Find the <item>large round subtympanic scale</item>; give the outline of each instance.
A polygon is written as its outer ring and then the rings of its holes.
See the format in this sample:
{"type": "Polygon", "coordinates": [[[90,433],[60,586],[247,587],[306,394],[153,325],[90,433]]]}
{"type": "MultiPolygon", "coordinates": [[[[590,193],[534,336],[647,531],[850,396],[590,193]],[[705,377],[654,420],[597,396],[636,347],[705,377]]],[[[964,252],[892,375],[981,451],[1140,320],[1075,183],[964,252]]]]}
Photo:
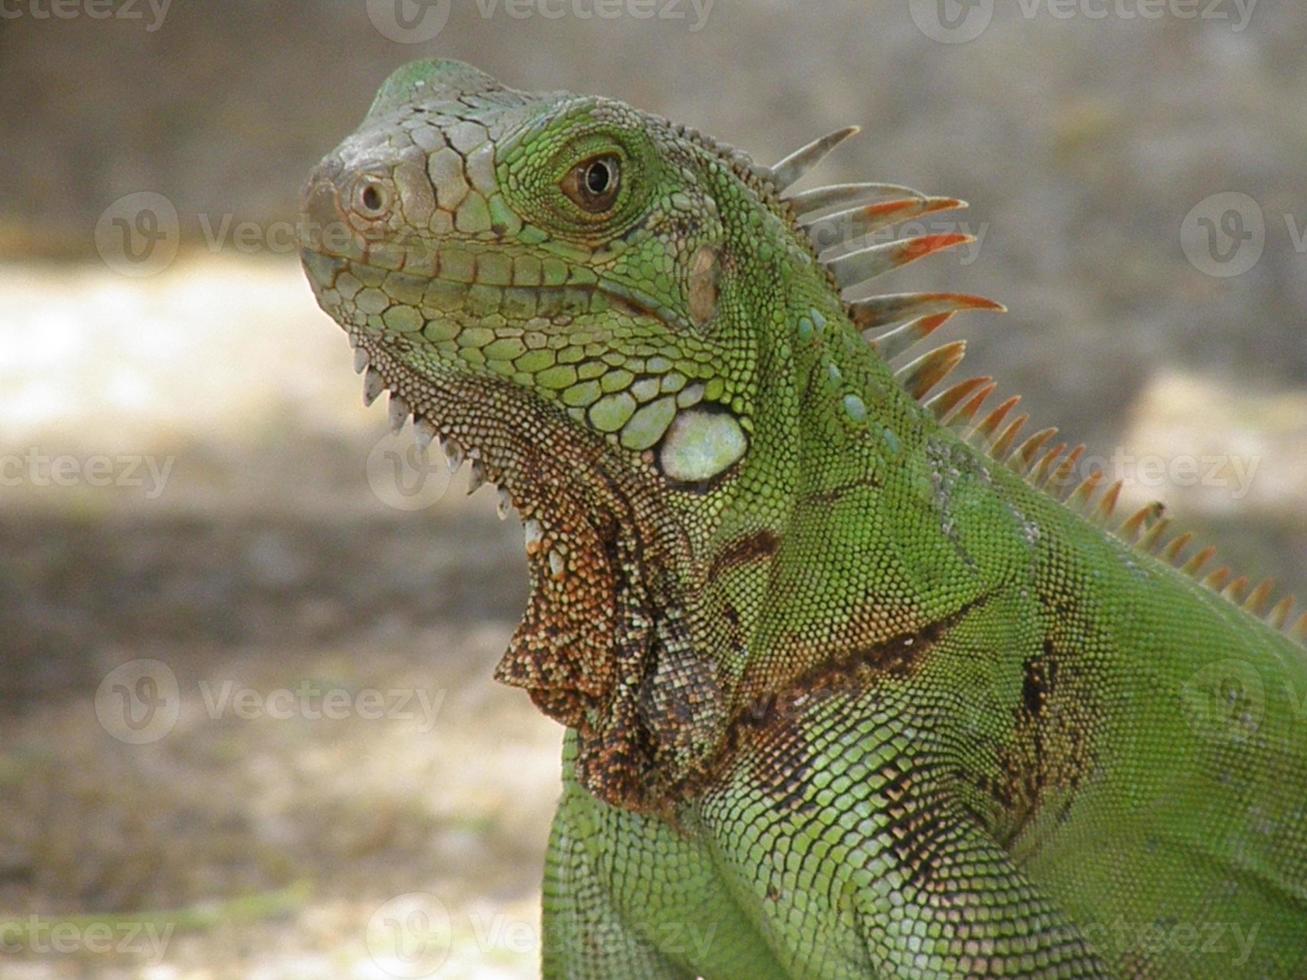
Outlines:
{"type": "Polygon", "coordinates": [[[727,412],[698,409],[687,409],[679,412],[671,424],[659,450],[659,463],[665,475],[679,482],[700,482],[714,478],[724,472],[740,459],[747,449],[747,436],[736,418],[727,412]]]}

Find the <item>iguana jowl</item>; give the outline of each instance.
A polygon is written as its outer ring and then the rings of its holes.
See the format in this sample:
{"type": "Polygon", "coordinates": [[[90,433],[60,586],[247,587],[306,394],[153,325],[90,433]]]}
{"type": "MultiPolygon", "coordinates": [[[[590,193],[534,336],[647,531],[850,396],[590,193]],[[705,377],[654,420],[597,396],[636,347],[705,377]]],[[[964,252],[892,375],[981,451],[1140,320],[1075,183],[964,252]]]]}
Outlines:
{"type": "Polygon", "coordinates": [[[1198,580],[1209,551],[1187,560],[1153,508],[1106,532],[1118,488],[1072,480],[1078,456],[1044,429],[1024,439],[1012,398],[986,414],[988,378],[939,387],[961,358],[961,344],[942,346],[895,370],[901,354],[959,310],[997,306],[969,296],[906,293],[846,302],[840,291],[959,240],[945,235],[858,247],[856,240],[916,214],[960,205],[885,185],[851,184],[793,193],[787,189],[851,130],[831,135],[768,169],[701,135],[605,98],[516,92],[462,63],[429,60],[401,68],[385,83],[362,126],[321,163],[306,187],[304,264],[321,306],[348,331],[369,402],[387,389],[395,427],[414,417],[417,436],[501,487],[523,519],[532,585],[528,608],[497,673],[570,729],[544,884],[544,974],[557,977],[1158,976],[1307,976],[1307,719],[1298,712],[1307,684],[1305,652],[1282,633],[1287,603],[1262,622],[1269,593],[1234,581],[1224,568],[1198,580]]]}

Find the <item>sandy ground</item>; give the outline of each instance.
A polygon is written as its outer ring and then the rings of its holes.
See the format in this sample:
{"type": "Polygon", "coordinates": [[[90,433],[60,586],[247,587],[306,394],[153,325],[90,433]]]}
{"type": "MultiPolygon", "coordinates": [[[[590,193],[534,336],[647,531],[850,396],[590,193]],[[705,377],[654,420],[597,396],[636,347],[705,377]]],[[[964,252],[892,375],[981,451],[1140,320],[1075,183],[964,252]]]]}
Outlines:
{"type": "Polygon", "coordinates": [[[317,311],[294,265],[208,261],[135,283],[95,269],[6,269],[0,277],[1,304],[25,312],[4,323],[0,359],[0,555],[0,976],[15,977],[275,978],[425,976],[531,976],[537,972],[540,865],[558,785],[559,729],[490,676],[525,600],[525,564],[516,520],[497,521],[491,490],[466,498],[437,458],[429,471],[385,432],[383,407],[363,408],[344,339],[317,311]]]}
{"type": "MultiPolygon", "coordinates": [[[[0,266],[0,336],[0,977],[73,978],[531,977],[537,970],[540,865],[558,783],[559,729],[489,677],[525,601],[525,564],[516,520],[496,521],[491,490],[471,497],[385,432],[383,407],[363,408],[344,339],[316,309],[294,263],[186,257],[154,279],[128,280],[97,266],[0,266]]],[[[1254,456],[1261,461],[1238,506],[1230,503],[1235,484],[1188,483],[1173,470],[1129,493],[1137,500],[1159,494],[1207,523],[1242,563],[1302,570],[1307,408],[1299,395],[1249,400],[1187,377],[1161,376],[1133,412],[1128,442],[1140,456],[1254,456]]]]}

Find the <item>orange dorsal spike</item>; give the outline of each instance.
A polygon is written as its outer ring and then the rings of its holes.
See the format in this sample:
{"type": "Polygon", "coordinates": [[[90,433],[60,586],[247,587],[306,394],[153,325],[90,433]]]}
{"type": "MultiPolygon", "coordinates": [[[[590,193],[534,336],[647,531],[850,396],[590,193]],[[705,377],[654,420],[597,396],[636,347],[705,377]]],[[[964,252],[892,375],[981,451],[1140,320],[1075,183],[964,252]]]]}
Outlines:
{"type": "Polygon", "coordinates": [[[1265,613],[1267,604],[1275,588],[1275,580],[1271,578],[1266,578],[1258,585],[1243,603],[1243,608],[1255,615],[1261,615],[1265,613]]]}
{"type": "Polygon", "coordinates": [[[1220,593],[1229,581],[1232,575],[1232,569],[1228,566],[1221,566],[1206,576],[1203,580],[1203,585],[1216,592],[1220,593]]]}
{"type": "Polygon", "coordinates": [[[1079,510],[1087,505],[1097,491],[1098,487],[1105,478],[1105,473],[1100,469],[1094,469],[1086,477],[1068,496],[1066,501],[1069,506],[1079,510]]]}
{"type": "Polygon", "coordinates": [[[1303,612],[1299,617],[1294,625],[1287,632],[1291,638],[1300,643],[1307,644],[1307,612],[1303,612]]]}
{"type": "Polygon", "coordinates": [[[891,360],[910,349],[933,333],[953,317],[954,313],[948,312],[920,318],[905,324],[879,337],[869,341],[869,345],[887,361],[891,360]]]}
{"type": "Polygon", "coordinates": [[[1085,444],[1079,444],[1071,451],[1052,473],[1047,482],[1046,487],[1050,493],[1060,498],[1075,472],[1077,466],[1086,449],[1085,444]]]}
{"type": "Polygon", "coordinates": [[[1207,546],[1199,551],[1186,562],[1182,568],[1182,571],[1191,576],[1196,578],[1203,566],[1207,564],[1216,553],[1217,549],[1212,546],[1207,546]]]}
{"type": "Polygon", "coordinates": [[[963,401],[978,389],[988,385],[993,387],[992,378],[984,376],[970,378],[955,384],[930,398],[925,404],[940,422],[946,424],[963,401]]]}
{"type": "Polygon", "coordinates": [[[1150,525],[1156,520],[1161,517],[1164,511],[1164,505],[1159,501],[1154,501],[1143,506],[1123,522],[1120,528],[1119,535],[1124,539],[1133,543],[1138,541],[1138,537],[1145,527],[1150,525]]]}
{"type": "Polygon", "coordinates": [[[1011,422],[996,439],[991,449],[991,454],[996,460],[1003,461],[1011,451],[1020,432],[1029,419],[1029,414],[1023,414],[1011,422]]]}
{"type": "Polygon", "coordinates": [[[1239,576],[1224,587],[1221,592],[1222,596],[1237,604],[1242,602],[1244,595],[1250,584],[1249,579],[1244,576],[1239,576]]]}
{"type": "Polygon", "coordinates": [[[1283,630],[1292,611],[1295,601],[1292,596],[1285,596],[1275,605],[1267,616],[1267,621],[1275,630],[1283,630]]]}
{"type": "Polygon", "coordinates": [[[988,440],[999,427],[1007,415],[1021,400],[1021,396],[1015,395],[1006,400],[989,413],[967,436],[967,440],[974,443],[978,440],[982,443],[988,440]]]}
{"type": "Polygon", "coordinates": [[[1043,487],[1049,478],[1052,467],[1064,454],[1068,446],[1067,442],[1061,442],[1048,451],[1033,468],[1028,480],[1036,487],[1043,487]]]}
{"type": "Polygon", "coordinates": [[[902,293],[873,296],[849,303],[849,315],[855,325],[863,332],[889,326],[893,324],[946,312],[953,313],[971,310],[993,312],[1007,312],[1002,304],[979,296],[950,293],[902,293]]]}
{"type": "Polygon", "coordinates": [[[1175,564],[1181,553],[1191,540],[1193,536],[1192,532],[1183,532],[1175,537],[1166,547],[1161,555],[1167,563],[1175,564]]]}
{"type": "Polygon", "coordinates": [[[971,421],[997,386],[991,383],[981,388],[961,406],[952,419],[953,423],[958,426],[963,426],[971,421]]]}
{"type": "Polygon", "coordinates": [[[1030,473],[1040,451],[1056,434],[1058,430],[1054,427],[1050,427],[1038,431],[1027,438],[1012,454],[1009,458],[1009,465],[1018,472],[1024,475],[1030,473]]]}
{"type": "Polygon", "coordinates": [[[1124,484],[1123,480],[1118,479],[1110,485],[1100,501],[1094,513],[1094,520],[1102,526],[1106,526],[1113,514],[1124,484]]]}
{"type": "Polygon", "coordinates": [[[1163,516],[1148,529],[1139,543],[1139,549],[1149,553],[1156,553],[1156,549],[1171,521],[1168,517],[1163,516]]]}
{"type": "Polygon", "coordinates": [[[913,398],[919,400],[956,368],[965,355],[965,341],[959,340],[932,350],[901,368],[895,375],[913,398]]]}

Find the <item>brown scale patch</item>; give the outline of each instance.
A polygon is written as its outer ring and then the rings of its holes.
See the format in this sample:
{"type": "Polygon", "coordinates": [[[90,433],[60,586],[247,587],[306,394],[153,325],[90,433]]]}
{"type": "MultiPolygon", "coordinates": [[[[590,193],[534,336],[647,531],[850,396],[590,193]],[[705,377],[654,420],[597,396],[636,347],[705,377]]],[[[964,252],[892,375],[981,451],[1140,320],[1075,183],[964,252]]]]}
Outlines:
{"type": "Polygon", "coordinates": [[[781,542],[779,536],[769,529],[764,528],[732,542],[716,555],[708,568],[707,579],[711,581],[721,575],[737,567],[772,557],[779,549],[781,542]]]}
{"type": "Polygon", "coordinates": [[[887,829],[890,847],[896,855],[897,865],[905,875],[905,884],[938,896],[960,893],[961,876],[948,874],[959,839],[958,828],[947,820],[949,809],[940,791],[918,785],[909,773],[890,761],[880,768],[881,791],[886,803],[885,814],[890,820],[887,829]]]}
{"type": "Polygon", "coordinates": [[[944,618],[914,631],[898,634],[885,641],[839,654],[797,676],[781,689],[760,694],[735,711],[726,726],[721,752],[711,775],[718,776],[745,751],[752,764],[749,773],[759,787],[784,808],[803,808],[813,761],[807,747],[805,719],[817,707],[829,698],[866,691],[878,679],[889,677],[902,678],[910,676],[929,653],[957,622],[984,601],[983,596],[944,618]]]}
{"type": "Polygon", "coordinates": [[[1042,652],[1024,660],[1020,703],[1014,708],[1016,724],[1013,740],[999,752],[999,777],[984,786],[1008,816],[997,832],[1000,844],[1009,848],[1026,830],[1043,809],[1055,801],[1064,817],[1093,760],[1090,738],[1095,715],[1086,699],[1084,686],[1074,682],[1072,661],[1049,639],[1044,640],[1042,652]]]}

